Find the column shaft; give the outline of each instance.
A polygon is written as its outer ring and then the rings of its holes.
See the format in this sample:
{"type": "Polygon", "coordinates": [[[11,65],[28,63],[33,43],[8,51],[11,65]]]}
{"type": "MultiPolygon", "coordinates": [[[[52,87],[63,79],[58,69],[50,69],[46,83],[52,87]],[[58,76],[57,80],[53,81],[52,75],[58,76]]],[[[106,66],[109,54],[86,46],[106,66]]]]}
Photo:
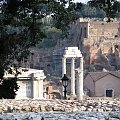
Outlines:
{"type": "Polygon", "coordinates": [[[38,98],[42,99],[43,97],[43,80],[38,80],[38,98]]]}
{"type": "Polygon", "coordinates": [[[31,86],[31,98],[34,98],[34,73],[32,73],[32,77],[31,86]]]}
{"type": "Polygon", "coordinates": [[[72,58],[71,61],[71,95],[75,95],[75,58],[72,58]]]}
{"type": "Polygon", "coordinates": [[[64,56],[62,59],[62,77],[63,77],[65,73],[66,75],[66,58],[64,56]]]}
{"type": "MultiPolygon", "coordinates": [[[[63,77],[65,73],[66,75],[66,58],[64,56],[62,59],[62,77],[63,77]]],[[[62,98],[64,95],[64,87],[62,85],[62,98]]]]}
{"type": "Polygon", "coordinates": [[[80,61],[80,66],[78,70],[78,81],[77,84],[78,82],[77,87],[77,94],[78,100],[83,100],[83,58],[81,56],[80,61]]]}

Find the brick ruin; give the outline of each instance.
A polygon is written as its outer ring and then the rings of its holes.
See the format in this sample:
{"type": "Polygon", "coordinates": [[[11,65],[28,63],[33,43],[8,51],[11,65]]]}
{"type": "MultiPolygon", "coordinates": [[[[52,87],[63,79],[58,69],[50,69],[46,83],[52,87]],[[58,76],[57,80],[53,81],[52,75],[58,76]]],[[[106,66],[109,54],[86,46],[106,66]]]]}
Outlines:
{"type": "Polygon", "coordinates": [[[79,39],[80,44],[79,44],[82,50],[84,58],[84,66],[87,70],[92,71],[102,71],[107,70],[109,71],[114,70],[112,71],[119,70],[120,68],[120,58],[119,54],[120,48],[120,22],[116,21],[110,22],[109,23],[104,21],[92,21],[88,22],[79,22],[78,25],[79,25],[78,27],[80,30],[80,39],[79,39]]]}

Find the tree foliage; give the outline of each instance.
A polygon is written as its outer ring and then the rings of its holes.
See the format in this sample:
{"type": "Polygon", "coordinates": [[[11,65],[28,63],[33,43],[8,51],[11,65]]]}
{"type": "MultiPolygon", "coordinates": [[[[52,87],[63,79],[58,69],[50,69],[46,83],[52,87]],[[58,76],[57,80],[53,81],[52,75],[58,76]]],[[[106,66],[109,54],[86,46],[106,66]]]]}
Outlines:
{"type": "Polygon", "coordinates": [[[49,8],[49,11],[51,11],[51,15],[54,21],[54,26],[59,29],[60,29],[66,33],[68,31],[69,27],[68,25],[72,22],[76,20],[79,17],[76,13],[77,10],[81,9],[81,8],[83,4],[81,3],[75,3],[71,1],[73,0],[57,0],[59,1],[55,0],[49,0],[49,6],[48,4],[49,8]]]}
{"type": "Polygon", "coordinates": [[[18,84],[16,82],[16,78],[12,78],[11,79],[3,80],[1,85],[0,83],[0,99],[4,98],[4,99],[8,98],[6,99],[14,99],[16,95],[16,93],[19,88],[18,84]]]}
{"type": "Polygon", "coordinates": [[[91,6],[99,7],[99,8],[104,10],[106,14],[107,19],[108,17],[108,22],[110,22],[111,18],[115,18],[116,16],[120,11],[120,1],[114,0],[91,0],[88,2],[92,5],[91,6]]]}
{"type": "Polygon", "coordinates": [[[15,60],[16,60],[20,63],[23,59],[23,58],[27,58],[28,52],[29,54],[29,49],[31,46],[35,46],[41,39],[42,42],[42,40],[45,36],[40,26],[42,25],[42,18],[43,18],[48,15],[52,16],[54,20],[54,26],[59,29],[62,29],[62,31],[67,31],[67,27],[71,21],[77,20],[77,16],[75,14],[75,9],[79,9],[78,8],[79,5],[75,5],[77,4],[70,2],[73,0],[58,0],[60,1],[52,0],[6,0],[2,0],[0,7],[1,9],[0,18],[0,34],[1,32],[0,38],[0,42],[3,44],[0,44],[0,51],[2,51],[0,54],[1,59],[0,64],[6,66],[6,64],[13,65],[14,61],[15,60]],[[65,6],[68,4],[68,7],[65,6]],[[3,63],[4,60],[4,65],[3,63]]]}
{"type": "Polygon", "coordinates": [[[44,33],[46,36],[43,40],[38,43],[37,46],[39,48],[47,48],[54,47],[57,43],[58,40],[63,38],[62,35],[62,30],[60,29],[56,29],[58,28],[48,25],[50,26],[45,26],[43,27],[44,33]]]}
{"type": "Polygon", "coordinates": [[[85,4],[83,5],[81,10],[77,11],[80,17],[86,18],[84,17],[91,18],[104,18],[105,16],[105,12],[101,9],[98,7],[91,7],[91,5],[89,4],[85,4]]]}

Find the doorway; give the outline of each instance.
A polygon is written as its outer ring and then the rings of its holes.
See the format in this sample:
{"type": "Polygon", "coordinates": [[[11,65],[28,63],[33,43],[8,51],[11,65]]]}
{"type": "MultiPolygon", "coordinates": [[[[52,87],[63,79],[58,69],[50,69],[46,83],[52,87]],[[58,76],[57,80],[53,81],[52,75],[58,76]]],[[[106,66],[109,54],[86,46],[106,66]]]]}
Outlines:
{"type": "Polygon", "coordinates": [[[106,90],[106,97],[113,97],[113,90],[106,90]]]}

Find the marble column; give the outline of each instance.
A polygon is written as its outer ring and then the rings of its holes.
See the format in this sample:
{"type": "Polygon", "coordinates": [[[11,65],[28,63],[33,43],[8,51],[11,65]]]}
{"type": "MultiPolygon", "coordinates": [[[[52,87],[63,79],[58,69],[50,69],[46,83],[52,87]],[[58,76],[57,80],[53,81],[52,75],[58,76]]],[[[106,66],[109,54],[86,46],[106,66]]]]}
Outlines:
{"type": "Polygon", "coordinates": [[[31,84],[31,97],[33,100],[34,96],[34,73],[32,73],[32,77],[31,84]]]}
{"type": "Polygon", "coordinates": [[[72,58],[71,61],[71,95],[75,96],[75,58],[72,58]]]}
{"type": "Polygon", "coordinates": [[[65,73],[66,75],[66,58],[64,56],[62,59],[62,77],[63,77],[65,73]]]}
{"type": "Polygon", "coordinates": [[[77,96],[78,100],[83,100],[83,93],[84,95],[83,90],[83,57],[81,57],[80,60],[80,66],[77,71],[78,73],[77,87],[77,96]]]}
{"type": "Polygon", "coordinates": [[[38,91],[39,89],[38,94],[38,98],[42,99],[43,97],[43,80],[38,80],[38,91]]]}
{"type": "MultiPolygon", "coordinates": [[[[62,59],[62,77],[63,77],[65,73],[66,75],[66,58],[64,56],[62,59]]],[[[62,93],[61,91],[62,95],[62,99],[64,95],[64,94],[63,90],[64,92],[64,87],[62,85],[62,93]]]]}

